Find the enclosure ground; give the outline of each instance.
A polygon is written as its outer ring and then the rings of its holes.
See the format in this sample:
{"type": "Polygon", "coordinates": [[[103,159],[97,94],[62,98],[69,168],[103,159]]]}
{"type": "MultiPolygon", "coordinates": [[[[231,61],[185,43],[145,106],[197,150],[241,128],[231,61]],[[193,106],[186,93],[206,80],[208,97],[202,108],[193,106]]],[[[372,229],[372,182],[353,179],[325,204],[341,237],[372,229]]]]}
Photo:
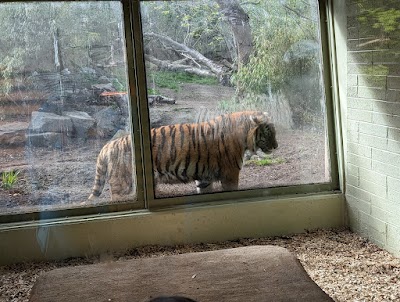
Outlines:
{"type": "MultiPolygon", "coordinates": [[[[31,147],[27,144],[13,145],[6,145],[0,144],[0,171],[16,170],[20,171],[18,181],[11,190],[6,190],[0,185],[0,213],[4,215],[16,213],[64,209],[73,207],[94,206],[87,200],[94,182],[96,159],[99,152],[109,139],[103,138],[97,138],[88,140],[76,139],[58,149],[51,149],[43,147],[31,147]]],[[[283,129],[277,125],[277,139],[279,146],[271,155],[272,163],[267,165],[259,165],[255,163],[246,164],[240,174],[239,189],[242,190],[292,185],[321,183],[330,181],[328,162],[326,155],[325,134],[323,129],[283,129]]],[[[158,104],[150,108],[152,126],[157,126],[192,121],[217,114],[217,101],[228,99],[234,95],[234,88],[216,85],[182,84],[178,92],[168,89],[162,89],[162,94],[176,100],[176,104],[158,104]]],[[[156,194],[157,198],[196,194],[195,182],[187,184],[161,184],[156,187],[156,194]]],[[[107,185],[102,195],[95,201],[94,205],[110,204],[110,193],[107,185]]],[[[6,122],[10,124],[19,121],[16,117],[10,117],[6,122]]],[[[28,125],[31,117],[27,114],[24,121],[28,125]]],[[[222,190],[217,183],[215,191],[222,190]]],[[[87,106],[86,111],[94,110],[87,106]]],[[[275,115],[270,113],[273,121],[275,115]]],[[[79,102],[73,98],[72,102],[79,102]]]]}
{"type": "Polygon", "coordinates": [[[255,245],[277,245],[288,249],[296,255],[312,279],[328,294],[336,301],[344,302],[353,301],[400,301],[400,260],[367,240],[345,229],[337,229],[335,230],[319,230],[291,236],[268,238],[241,239],[233,241],[220,242],[207,244],[196,244],[173,246],[150,246],[131,249],[122,253],[109,254],[98,257],[71,259],[60,262],[28,263],[9,266],[0,268],[0,302],[28,302],[30,291],[40,273],[61,267],[148,257],[162,257],[167,255],[214,250],[255,245]]]}

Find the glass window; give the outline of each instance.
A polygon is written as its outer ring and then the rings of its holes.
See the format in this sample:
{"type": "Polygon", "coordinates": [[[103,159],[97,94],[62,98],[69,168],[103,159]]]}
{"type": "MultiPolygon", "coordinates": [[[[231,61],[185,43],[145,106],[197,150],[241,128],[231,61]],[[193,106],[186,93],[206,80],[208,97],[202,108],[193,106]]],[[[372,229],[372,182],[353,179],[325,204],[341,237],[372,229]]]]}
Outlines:
{"type": "Polygon", "coordinates": [[[107,204],[135,199],[136,191],[135,173],[132,169],[131,148],[131,122],[125,58],[126,49],[122,5],[117,1],[101,1],[97,2],[58,2],[2,3],[0,9],[0,103],[0,214],[62,209],[107,204]]]}
{"type": "Polygon", "coordinates": [[[324,38],[326,29],[320,27],[319,0],[297,1],[292,0],[250,1],[228,0],[138,1],[84,1],[12,2],[0,3],[0,162],[0,216],[24,213],[55,213],[59,216],[140,208],[229,198],[323,191],[337,189],[337,178],[331,102],[329,95],[329,71],[324,70],[323,62],[327,63],[324,38]],[[230,192],[226,195],[203,193],[230,192]],[[141,144],[132,145],[133,137],[141,144]]]}
{"type": "Polygon", "coordinates": [[[141,3],[145,64],[150,121],[156,198],[224,191],[259,189],[305,185],[325,184],[332,181],[330,148],[328,130],[327,113],[322,60],[322,45],[318,1],[256,1],[244,2],[236,0],[192,0],[188,1],[146,1],[141,3]]]}

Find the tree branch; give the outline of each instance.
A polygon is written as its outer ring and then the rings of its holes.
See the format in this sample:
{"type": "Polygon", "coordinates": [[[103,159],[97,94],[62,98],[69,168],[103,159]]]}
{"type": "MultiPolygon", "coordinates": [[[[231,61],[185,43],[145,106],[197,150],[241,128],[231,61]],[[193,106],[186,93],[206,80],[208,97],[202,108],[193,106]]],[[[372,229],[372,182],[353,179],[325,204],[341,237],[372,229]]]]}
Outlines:
{"type": "Polygon", "coordinates": [[[299,17],[309,21],[316,22],[316,20],[303,15],[298,11],[289,7],[288,5],[284,4],[282,4],[283,7],[297,15],[299,17]]]}

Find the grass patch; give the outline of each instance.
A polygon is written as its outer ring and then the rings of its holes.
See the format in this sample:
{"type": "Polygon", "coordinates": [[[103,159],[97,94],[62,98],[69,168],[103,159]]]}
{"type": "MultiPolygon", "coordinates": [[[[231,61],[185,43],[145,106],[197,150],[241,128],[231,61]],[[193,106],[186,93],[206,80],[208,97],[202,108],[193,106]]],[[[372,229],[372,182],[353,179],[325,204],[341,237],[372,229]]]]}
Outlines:
{"type": "Polygon", "coordinates": [[[194,83],[204,85],[217,85],[218,83],[217,79],[213,77],[203,77],[195,75],[182,72],[158,71],[151,71],[148,75],[150,85],[149,90],[149,94],[157,94],[157,88],[166,88],[171,89],[175,91],[179,91],[181,84],[188,83],[194,83]]]}
{"type": "Polygon", "coordinates": [[[285,160],[281,158],[275,158],[267,157],[262,159],[258,159],[250,160],[246,161],[246,164],[252,165],[265,166],[277,164],[281,164],[285,162],[285,160]]]}
{"type": "Polygon", "coordinates": [[[1,173],[2,186],[5,190],[9,190],[13,188],[17,182],[19,178],[20,171],[5,171],[1,173]]]}

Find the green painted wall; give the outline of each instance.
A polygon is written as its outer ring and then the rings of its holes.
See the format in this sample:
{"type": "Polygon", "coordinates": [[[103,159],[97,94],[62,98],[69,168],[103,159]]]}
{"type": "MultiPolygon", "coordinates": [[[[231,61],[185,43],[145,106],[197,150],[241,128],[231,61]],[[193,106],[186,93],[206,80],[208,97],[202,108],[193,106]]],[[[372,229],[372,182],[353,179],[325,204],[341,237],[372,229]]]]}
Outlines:
{"type": "Polygon", "coordinates": [[[345,226],[344,211],[344,202],[342,194],[330,194],[328,195],[312,195],[302,197],[255,201],[171,209],[154,212],[143,212],[73,218],[62,220],[3,225],[0,228],[0,265],[24,261],[36,261],[96,255],[113,251],[122,251],[129,248],[151,244],[166,245],[189,243],[212,242],[248,237],[262,237],[298,233],[319,228],[327,228],[345,226]]]}
{"type": "Polygon", "coordinates": [[[391,18],[400,12],[400,2],[390,0],[366,1],[348,0],[346,1],[333,1],[336,26],[336,47],[338,54],[338,75],[340,88],[345,160],[345,184],[346,202],[351,229],[400,257],[400,98],[400,43],[399,18],[391,18]],[[391,23],[395,29],[390,28],[391,23]]]}

